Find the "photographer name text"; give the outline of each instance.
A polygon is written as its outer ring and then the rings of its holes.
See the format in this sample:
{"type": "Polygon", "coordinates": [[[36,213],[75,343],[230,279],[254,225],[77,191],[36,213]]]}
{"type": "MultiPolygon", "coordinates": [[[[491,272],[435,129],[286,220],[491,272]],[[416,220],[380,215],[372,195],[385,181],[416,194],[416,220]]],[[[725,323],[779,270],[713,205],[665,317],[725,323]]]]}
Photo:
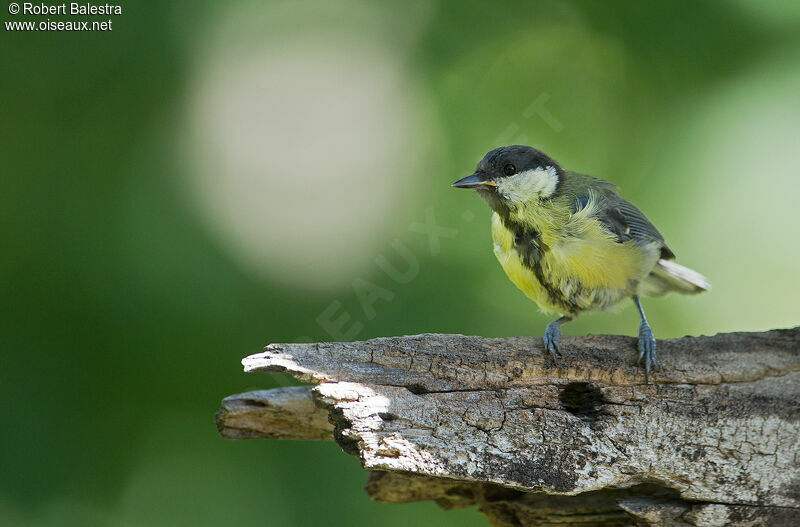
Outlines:
{"type": "Polygon", "coordinates": [[[41,3],[32,3],[26,2],[21,5],[21,14],[26,15],[71,15],[75,16],[108,15],[122,15],[122,7],[118,5],[106,4],[76,3],[47,4],[41,3]]]}

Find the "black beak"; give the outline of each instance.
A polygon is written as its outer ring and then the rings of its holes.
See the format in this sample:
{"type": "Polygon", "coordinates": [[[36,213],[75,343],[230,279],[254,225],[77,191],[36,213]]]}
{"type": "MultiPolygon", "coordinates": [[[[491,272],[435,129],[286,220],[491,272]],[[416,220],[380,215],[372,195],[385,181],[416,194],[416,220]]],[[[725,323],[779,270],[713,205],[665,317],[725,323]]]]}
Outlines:
{"type": "Polygon", "coordinates": [[[479,177],[477,172],[471,175],[463,178],[453,183],[452,186],[457,188],[474,189],[491,189],[497,186],[496,184],[490,181],[482,181],[479,177]]]}

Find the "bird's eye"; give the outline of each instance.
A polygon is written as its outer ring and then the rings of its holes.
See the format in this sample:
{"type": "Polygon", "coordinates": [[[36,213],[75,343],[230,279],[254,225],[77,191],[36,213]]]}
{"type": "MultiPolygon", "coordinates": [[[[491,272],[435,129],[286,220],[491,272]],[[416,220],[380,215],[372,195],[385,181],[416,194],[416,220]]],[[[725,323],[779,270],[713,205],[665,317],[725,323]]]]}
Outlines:
{"type": "Polygon", "coordinates": [[[505,175],[510,176],[516,173],[516,167],[512,164],[506,164],[503,170],[505,174],[505,175]]]}

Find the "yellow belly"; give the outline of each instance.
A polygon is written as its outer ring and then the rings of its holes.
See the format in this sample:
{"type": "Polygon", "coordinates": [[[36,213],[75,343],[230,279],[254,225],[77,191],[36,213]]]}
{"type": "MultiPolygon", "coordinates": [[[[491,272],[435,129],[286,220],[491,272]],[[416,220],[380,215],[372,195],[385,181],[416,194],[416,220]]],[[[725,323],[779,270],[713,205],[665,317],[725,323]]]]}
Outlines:
{"type": "Polygon", "coordinates": [[[514,234],[504,226],[499,216],[494,214],[492,220],[492,232],[495,255],[509,278],[523,293],[540,306],[543,310],[573,315],[584,310],[600,310],[612,307],[624,299],[638,292],[639,284],[655,265],[658,259],[658,249],[655,244],[651,247],[641,247],[631,242],[619,243],[594,220],[583,217],[576,218],[583,224],[571,226],[573,232],[580,232],[581,236],[565,236],[548,229],[540,230],[541,240],[549,249],[542,252],[540,263],[541,275],[547,283],[547,287],[540,282],[533,270],[525,265],[514,247],[514,234]]]}

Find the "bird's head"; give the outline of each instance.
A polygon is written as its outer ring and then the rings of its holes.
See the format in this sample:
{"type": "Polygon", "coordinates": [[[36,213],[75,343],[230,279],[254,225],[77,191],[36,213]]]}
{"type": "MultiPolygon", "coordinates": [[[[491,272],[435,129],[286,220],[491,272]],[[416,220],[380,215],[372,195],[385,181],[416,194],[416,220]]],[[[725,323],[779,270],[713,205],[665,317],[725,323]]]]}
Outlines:
{"type": "Polygon", "coordinates": [[[492,208],[500,207],[515,208],[534,199],[547,199],[554,194],[563,171],[557,163],[544,153],[529,146],[514,145],[495,149],[486,154],[478,164],[474,173],[453,183],[453,187],[477,190],[479,194],[487,200],[492,208]]]}

